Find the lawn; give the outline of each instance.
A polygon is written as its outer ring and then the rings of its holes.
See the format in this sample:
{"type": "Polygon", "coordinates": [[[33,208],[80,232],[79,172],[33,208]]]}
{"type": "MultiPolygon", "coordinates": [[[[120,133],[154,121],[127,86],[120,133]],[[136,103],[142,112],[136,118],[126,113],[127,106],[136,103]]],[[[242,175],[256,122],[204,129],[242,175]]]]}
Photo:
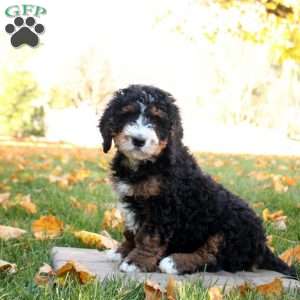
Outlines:
{"type": "MultiPolygon", "coordinates": [[[[144,299],[143,285],[133,282],[123,282],[118,278],[101,284],[96,282],[82,285],[71,279],[67,279],[64,285],[40,287],[35,284],[33,279],[40,266],[45,262],[50,263],[49,251],[54,246],[86,247],[72,233],[72,229],[100,232],[104,211],[115,206],[116,198],[107,179],[108,159],[99,151],[68,147],[64,145],[18,143],[14,145],[0,145],[0,193],[10,192],[10,202],[16,202],[20,195],[30,195],[38,210],[34,215],[18,205],[5,209],[0,204],[0,225],[7,225],[24,229],[28,232],[18,240],[0,241],[0,259],[18,264],[18,271],[14,274],[0,273],[0,299],[123,299],[144,299]],[[53,240],[37,241],[31,232],[31,223],[43,215],[53,215],[63,221],[66,229],[62,235],[53,240]],[[97,211],[85,211],[71,204],[74,198],[83,203],[97,205],[97,211]],[[52,179],[69,173],[77,179],[66,184],[52,179]]],[[[219,155],[199,152],[196,156],[202,168],[218,181],[237,194],[248,200],[260,216],[266,207],[272,212],[282,209],[287,218],[285,230],[279,230],[273,221],[265,222],[267,234],[272,236],[272,246],[277,254],[300,243],[300,157],[258,157],[247,155],[219,155]]],[[[207,290],[198,283],[182,285],[178,291],[178,299],[208,299],[207,290]]],[[[265,299],[252,291],[242,297],[237,293],[232,293],[224,299],[265,299]]],[[[300,299],[300,293],[290,291],[280,299],[300,299]]],[[[120,232],[113,230],[109,232],[116,240],[121,238],[120,232]]]]}

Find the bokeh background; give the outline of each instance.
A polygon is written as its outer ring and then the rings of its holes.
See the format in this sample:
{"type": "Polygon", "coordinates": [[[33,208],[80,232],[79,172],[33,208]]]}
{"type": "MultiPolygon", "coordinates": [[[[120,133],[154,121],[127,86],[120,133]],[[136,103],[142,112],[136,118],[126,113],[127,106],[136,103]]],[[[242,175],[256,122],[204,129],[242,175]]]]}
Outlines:
{"type": "Polygon", "coordinates": [[[44,6],[48,13],[37,20],[45,25],[46,31],[40,37],[41,44],[36,49],[25,45],[15,49],[10,44],[10,38],[3,28],[14,20],[3,13],[8,6],[25,2],[0,0],[0,137],[3,142],[24,138],[52,141],[60,141],[88,147],[100,147],[101,139],[97,129],[97,122],[105,105],[115,90],[134,83],[152,84],[171,92],[175,97],[182,113],[185,132],[185,142],[192,150],[267,154],[300,154],[300,0],[227,1],[217,0],[161,0],[39,1],[30,4],[44,6]]]}

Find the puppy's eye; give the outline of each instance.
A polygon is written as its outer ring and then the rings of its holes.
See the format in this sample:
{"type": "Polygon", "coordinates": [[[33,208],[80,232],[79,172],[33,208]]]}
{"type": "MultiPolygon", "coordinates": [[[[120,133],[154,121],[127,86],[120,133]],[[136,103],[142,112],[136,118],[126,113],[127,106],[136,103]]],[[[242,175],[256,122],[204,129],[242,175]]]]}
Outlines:
{"type": "Polygon", "coordinates": [[[122,114],[133,113],[136,111],[136,107],[133,105],[129,105],[122,107],[121,112],[122,114]]]}
{"type": "Polygon", "coordinates": [[[150,110],[150,115],[154,117],[161,118],[159,119],[163,119],[167,118],[167,113],[160,109],[155,107],[152,107],[150,110]]]}

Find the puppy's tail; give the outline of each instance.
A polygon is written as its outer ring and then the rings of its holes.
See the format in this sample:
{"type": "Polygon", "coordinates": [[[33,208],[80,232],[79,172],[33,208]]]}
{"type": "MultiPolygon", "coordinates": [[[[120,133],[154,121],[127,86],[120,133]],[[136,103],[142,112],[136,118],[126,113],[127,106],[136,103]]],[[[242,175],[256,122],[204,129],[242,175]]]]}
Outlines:
{"type": "Polygon", "coordinates": [[[294,267],[293,266],[289,266],[272,252],[268,247],[265,247],[264,255],[263,255],[261,259],[258,263],[258,268],[276,271],[294,279],[297,279],[297,273],[294,267]]]}

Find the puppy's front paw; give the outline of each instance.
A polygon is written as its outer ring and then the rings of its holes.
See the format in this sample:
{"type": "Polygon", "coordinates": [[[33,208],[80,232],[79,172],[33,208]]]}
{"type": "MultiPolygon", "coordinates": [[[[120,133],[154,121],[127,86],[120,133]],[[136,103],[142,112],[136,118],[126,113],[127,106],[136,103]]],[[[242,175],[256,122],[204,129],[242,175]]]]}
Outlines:
{"type": "Polygon", "coordinates": [[[131,263],[127,262],[129,261],[124,260],[121,264],[119,268],[120,270],[121,271],[127,273],[136,272],[140,271],[138,267],[135,264],[131,263]]]}
{"type": "Polygon", "coordinates": [[[159,268],[161,271],[161,272],[169,274],[178,274],[178,270],[176,268],[176,264],[172,257],[173,256],[167,256],[161,260],[159,264],[159,268]]]}
{"type": "Polygon", "coordinates": [[[104,251],[106,256],[109,261],[120,262],[122,259],[122,257],[120,253],[118,253],[116,249],[111,249],[104,251]]]}

